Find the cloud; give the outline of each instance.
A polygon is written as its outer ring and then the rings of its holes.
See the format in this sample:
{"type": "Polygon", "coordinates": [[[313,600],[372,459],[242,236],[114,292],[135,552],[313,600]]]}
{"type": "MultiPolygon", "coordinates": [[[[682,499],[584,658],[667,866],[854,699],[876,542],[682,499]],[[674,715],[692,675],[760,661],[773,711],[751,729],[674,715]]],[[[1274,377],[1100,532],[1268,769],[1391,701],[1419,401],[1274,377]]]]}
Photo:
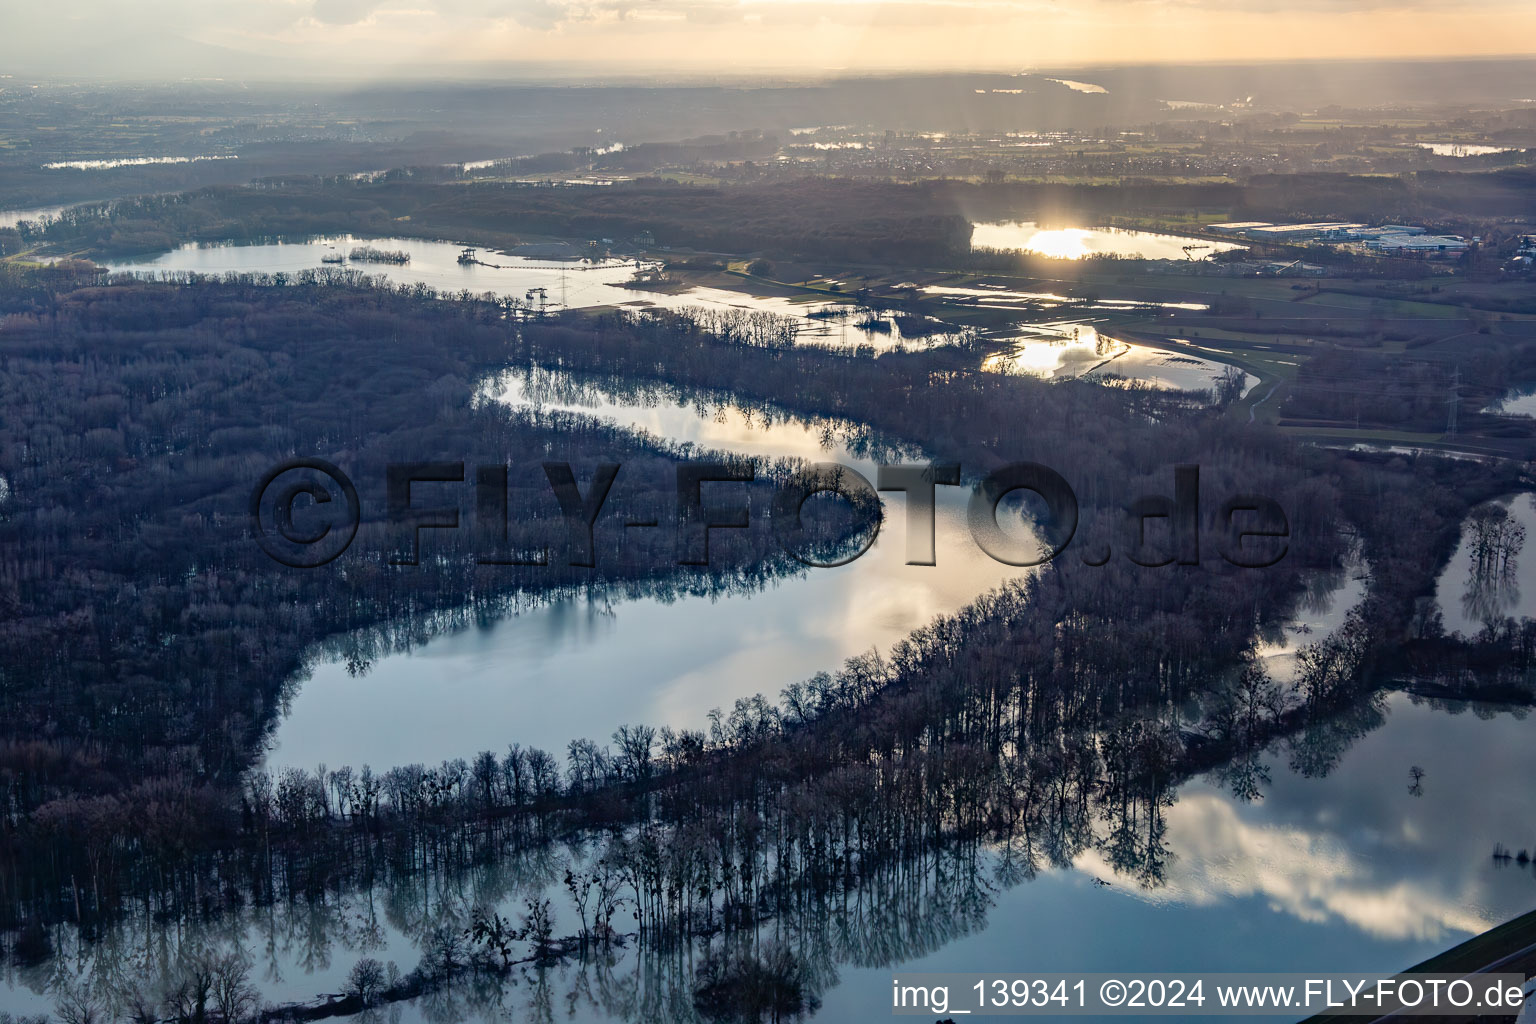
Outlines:
{"type": "Polygon", "coordinates": [[[1124,0],[142,0],[132,7],[104,0],[61,0],[45,5],[11,4],[0,57],[19,67],[51,73],[111,74],[129,69],[139,77],[248,73],[246,69],[292,69],[323,61],[328,69],[351,68],[364,75],[389,66],[432,66],[447,74],[466,62],[527,62],[723,71],[770,68],[868,67],[925,69],[1183,61],[1221,53],[1235,60],[1507,53],[1513,39],[1532,38],[1536,17],[1525,0],[1124,0]]]}
{"type": "Polygon", "coordinates": [[[381,0],[314,0],[311,14],[317,22],[329,25],[351,25],[367,19],[381,4],[381,0]]]}
{"type": "MultiPolygon", "coordinates": [[[[1447,936],[1476,935],[1497,923],[1484,907],[1483,893],[1466,889],[1466,880],[1362,855],[1340,836],[1324,829],[1244,820],[1239,808],[1222,795],[1185,792],[1168,814],[1170,845],[1178,848],[1183,856],[1172,862],[1165,887],[1141,895],[1155,901],[1174,900],[1202,906],[1258,897],[1276,911],[1313,923],[1343,922],[1374,938],[1392,941],[1446,942],[1447,936]]],[[[1107,878],[1115,873],[1098,850],[1080,856],[1078,866],[1107,878]]]]}

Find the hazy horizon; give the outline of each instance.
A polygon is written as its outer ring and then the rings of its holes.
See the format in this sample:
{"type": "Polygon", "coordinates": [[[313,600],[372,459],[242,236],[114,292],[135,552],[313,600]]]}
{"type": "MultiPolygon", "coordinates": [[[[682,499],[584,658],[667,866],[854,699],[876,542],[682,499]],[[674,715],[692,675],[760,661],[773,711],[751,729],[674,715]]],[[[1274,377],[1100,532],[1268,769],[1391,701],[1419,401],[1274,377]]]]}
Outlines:
{"type": "Polygon", "coordinates": [[[1000,71],[1130,64],[1520,57],[1536,53],[1536,43],[1511,50],[1511,40],[1536,40],[1536,8],[1497,0],[1465,5],[1368,0],[1339,5],[1317,0],[1244,0],[1233,6],[1201,0],[1088,0],[1078,4],[990,2],[986,0],[807,3],[800,0],[619,2],[615,0],[267,0],[251,3],[156,0],[129,8],[94,0],[11,11],[0,49],[0,73],[169,80],[190,77],[364,81],[389,76],[460,78],[468,77],[723,76],[863,74],[896,71],[1000,71]]]}

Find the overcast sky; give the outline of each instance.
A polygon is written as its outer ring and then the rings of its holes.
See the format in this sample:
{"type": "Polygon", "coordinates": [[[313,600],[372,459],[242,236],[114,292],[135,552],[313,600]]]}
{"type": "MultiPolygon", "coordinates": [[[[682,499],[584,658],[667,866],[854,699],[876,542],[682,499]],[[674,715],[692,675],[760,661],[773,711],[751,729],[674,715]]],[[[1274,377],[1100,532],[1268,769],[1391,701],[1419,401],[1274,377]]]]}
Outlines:
{"type": "Polygon", "coordinates": [[[499,62],[722,71],[905,68],[1015,69],[1085,63],[1512,54],[1536,52],[1536,3],[1528,0],[904,0],[274,0],[56,0],[44,3],[0,0],[0,62],[29,72],[178,74],[249,73],[259,67],[347,72],[354,68],[499,62]]]}

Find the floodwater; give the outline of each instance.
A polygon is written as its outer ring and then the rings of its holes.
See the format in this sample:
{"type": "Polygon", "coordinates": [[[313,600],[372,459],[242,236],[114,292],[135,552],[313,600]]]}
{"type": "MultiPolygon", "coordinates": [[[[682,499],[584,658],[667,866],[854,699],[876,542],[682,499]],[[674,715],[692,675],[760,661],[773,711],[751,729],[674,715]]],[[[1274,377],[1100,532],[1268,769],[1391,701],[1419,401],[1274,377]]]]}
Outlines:
{"type": "Polygon", "coordinates": [[[1364,597],[1369,579],[1369,570],[1355,553],[1336,572],[1318,573],[1308,581],[1308,590],[1302,597],[1298,615],[1261,639],[1254,652],[1270,678],[1283,684],[1294,683],[1298,674],[1298,655],[1303,647],[1321,640],[1343,625],[1348,614],[1364,597]]]}
{"type": "Polygon", "coordinates": [[[1494,405],[1489,407],[1489,411],[1504,415],[1517,416],[1536,417],[1536,389],[1526,387],[1511,391],[1494,405]]]}
{"type": "Polygon", "coordinates": [[[986,357],[982,365],[983,369],[1003,373],[1018,373],[1049,379],[1064,379],[1082,377],[1130,353],[1132,346],[1101,334],[1088,322],[1063,322],[1022,327],[1017,337],[1008,339],[1012,349],[986,357]]]}
{"type": "Polygon", "coordinates": [[[1536,495],[1525,493],[1503,498],[1494,503],[1507,511],[1510,520],[1524,530],[1509,563],[1490,573],[1475,574],[1471,519],[1463,525],[1462,536],[1451,558],[1437,581],[1435,596],[1445,630],[1471,636],[1481,631],[1485,623],[1495,618],[1536,616],[1536,495]]]}
{"type": "Polygon", "coordinates": [[[1100,85],[1075,80],[1051,78],[1046,81],[1049,81],[1066,86],[1074,91],[1089,94],[1105,94],[1109,91],[1100,85]]]}
{"type": "MultiPolygon", "coordinates": [[[[947,878],[951,895],[863,892],[819,911],[836,923],[802,933],[771,920],[764,927],[818,965],[811,973],[822,1002],[814,1021],[866,1020],[888,1012],[891,977],[901,971],[1007,972],[1126,971],[1398,971],[1528,909],[1536,899],[1536,873],[1528,866],[1493,860],[1493,848],[1529,849],[1531,836],[1509,809],[1526,805],[1536,754],[1525,712],[1460,702],[1422,702],[1399,694],[1327,732],[1280,741],[1262,756],[1259,796],[1240,799],[1213,773],[1180,785],[1162,816],[1166,827],[1157,864],[1115,870],[1097,842],[1062,866],[1041,865],[1032,878],[998,848],[985,848],[973,874],[947,878]]],[[[428,874],[369,891],[328,896],[314,905],[282,901],[216,924],[132,925],[89,946],[64,929],[57,960],[37,969],[0,964],[0,999],[11,1012],[44,1012],[54,1005],[50,985],[68,976],[102,979],[152,973],[177,942],[220,948],[235,941],[254,954],[253,979],[266,1001],[284,1003],[342,991],[346,973],[365,955],[408,971],[422,958],[433,925],[464,926],[472,905],[489,905],[515,920],[525,897],[543,895],[554,900],[557,935],[575,932],[577,918],[561,894],[559,860],[534,858],[447,880],[428,874]]],[[[694,1023],[686,991],[698,955],[641,956],[631,947],[616,950],[611,963],[524,970],[491,1006],[473,982],[386,1011],[403,1024],[465,1020],[531,1019],[578,1023],[664,1019],[694,1023]],[[680,1004],[659,1017],[641,1010],[673,985],[680,1004]]],[[[558,851],[581,858],[579,845],[558,851]]]]}
{"type": "MultiPolygon", "coordinates": [[[[1166,829],[1155,861],[1112,867],[1103,836],[1063,865],[1018,871],[1015,851],[986,848],[953,905],[906,892],[860,892],[860,910],[824,905],[821,930],[786,937],[827,964],[813,976],[821,1003],[813,1021],[861,1020],[885,1012],[895,971],[1073,971],[1398,970],[1528,909],[1536,897],[1536,872],[1491,858],[1496,843],[1517,851],[1532,839],[1508,809],[1525,805],[1536,752],[1524,714],[1464,703],[1427,703],[1395,695],[1334,728],[1276,743],[1259,761],[1257,798],[1236,796],[1219,772],[1185,782],[1162,813],[1166,829]]],[[[298,692],[269,761],[277,765],[430,762],[516,741],[556,748],[575,735],[603,736],[622,721],[700,727],[706,709],[759,690],[770,692],[957,607],[1013,571],[984,558],[964,533],[960,488],[940,488],[937,569],[902,566],[903,517],[893,509],[876,547],[852,565],[789,578],[756,594],[665,602],[642,598],[600,608],[578,601],[532,610],[486,628],[439,636],[410,654],[392,655],[355,679],[339,665],[321,666],[298,692]]],[[[174,943],[238,944],[254,954],[253,981],[270,1003],[298,1001],[340,991],[353,964],[367,955],[409,971],[423,957],[433,926],[464,927],[471,906],[490,905],[514,919],[528,896],[553,899],[557,935],[575,931],[575,915],[561,894],[562,858],[588,856],[577,839],[541,855],[449,879],[423,873],[370,890],[247,909],[214,925],[133,923],[89,946],[61,928],[58,959],[39,969],[0,964],[0,1000],[15,1013],[47,1011],[59,978],[149,974],[174,943]]],[[[515,371],[485,383],[486,400],[582,411],[675,440],[754,454],[838,460],[869,473],[869,464],[832,424],[721,403],[606,393],[601,382],[541,371],[515,371]]],[[[663,1019],[694,1022],[685,993],[695,958],[641,955],[631,945],[607,963],[524,970],[495,1006],[479,1004],[486,990],[469,982],[397,1008],[401,1022],[525,1018],[582,1023],[663,1019]],[[656,986],[682,985],[683,1009],[659,1018],[640,1010],[656,986]]],[[[1258,651],[1278,679],[1296,646],[1336,628],[1364,588],[1359,565],[1321,576],[1295,620],[1258,651]]]]}
{"type": "Polygon", "coordinates": [[[1076,858],[1072,870],[1054,871],[996,895],[985,926],[914,960],[843,970],[840,986],[824,996],[818,1020],[865,1020],[887,1004],[893,967],[908,971],[1053,972],[1093,970],[1184,971],[1398,971],[1529,909],[1536,900],[1536,872],[1492,861],[1493,846],[1529,846],[1528,830],[1511,818],[1508,810],[1528,803],[1524,782],[1536,768],[1532,723],[1520,714],[1454,702],[1441,711],[1396,694],[1385,703],[1383,724],[1344,751],[1327,777],[1305,777],[1290,769],[1291,751],[1284,743],[1263,758],[1271,779],[1260,801],[1238,800],[1209,775],[1185,785],[1167,814],[1167,868],[1163,884],[1150,889],[1113,870],[1096,849],[1076,858]],[[1418,796],[1410,791],[1411,766],[1425,770],[1418,796]]]}
{"type": "Polygon", "coordinates": [[[325,257],[344,259],[356,244],[405,252],[411,257],[405,265],[344,262],[333,266],[353,268],[371,277],[430,286],[442,292],[488,293],[525,299],[538,308],[588,308],[602,306],[738,309],[795,318],[798,342],[838,347],[861,347],[877,352],[949,342],[949,335],[905,339],[893,317],[857,310],[853,305],[814,298],[751,295],[748,281],[742,291],[703,287],[665,288],[631,288],[638,270],[654,269],[655,264],[618,259],[558,260],[520,257],[485,249],[475,251],[476,263],[459,263],[462,246],[441,241],[344,235],[307,240],[252,244],[186,245],[156,257],[105,262],[109,270],[137,272],[182,271],[215,275],[227,272],[276,274],[323,268],[325,257]]]}
{"type": "Polygon", "coordinates": [[[47,170],[97,170],[114,169],[127,166],[172,165],[212,161],[237,160],[238,156],[232,154],[222,155],[165,156],[128,157],[97,159],[87,159],[46,163],[42,167],[47,170]]]}
{"type": "Polygon", "coordinates": [[[1517,147],[1509,147],[1443,142],[1438,143],[1430,142],[1420,142],[1415,144],[1420,148],[1427,149],[1437,156],[1460,157],[1477,156],[1516,151],[1517,147]]]}
{"type": "Polygon", "coordinates": [[[69,207],[64,205],[38,208],[8,210],[0,211],[0,228],[8,228],[17,226],[21,221],[28,221],[41,222],[55,217],[69,207]]]}
{"type": "MultiPolygon", "coordinates": [[[[322,664],[300,687],[277,730],[268,765],[385,767],[414,762],[431,764],[520,741],[561,750],[570,739],[606,738],[621,724],[702,728],[709,710],[760,692],[775,700],[782,688],[875,647],[882,651],[941,614],[955,611],[1022,571],[993,561],[972,540],[965,519],[969,487],[937,488],[936,567],[905,565],[905,517],[899,494],[886,497],[886,521],[875,544],[853,563],[781,578],[762,590],[709,596],[569,599],[542,605],[482,628],[440,635],[414,651],[383,657],[364,675],[352,677],[341,662],[322,664]]],[[[771,422],[734,404],[665,399],[652,403],[572,390],[570,376],[543,371],[506,375],[489,392],[509,405],[576,410],[672,441],[757,457],[840,462],[875,480],[875,465],[847,447],[834,424],[776,414],[771,422]]]]}
{"type": "Polygon", "coordinates": [[[1131,312],[1144,309],[1162,309],[1200,312],[1210,308],[1208,304],[1200,303],[1108,298],[1082,299],[1053,292],[1037,292],[1014,289],[999,285],[955,286],[934,285],[924,287],[923,292],[948,303],[994,309],[1032,310],[1078,304],[1087,308],[1131,312]]]}
{"type": "MultiPolygon", "coordinates": [[[[406,252],[412,259],[404,265],[346,262],[339,265],[388,280],[428,285],[442,292],[509,295],[549,309],[600,307],[736,310],[792,317],[798,343],[879,353],[955,343],[961,335],[943,332],[913,337],[903,335],[901,318],[810,295],[752,295],[750,280],[740,290],[701,286],[632,287],[638,270],[649,274],[655,265],[615,259],[586,261],[527,258],[477,250],[475,264],[458,263],[462,246],[407,238],[370,238],[345,235],[304,241],[245,245],[187,245],[156,257],[107,262],[108,269],[143,273],[166,272],[288,274],[325,267],[324,258],[344,258],[356,244],[406,252]]],[[[1052,292],[1028,292],[1004,288],[932,286],[923,291],[945,302],[1032,313],[1062,305],[1100,314],[1128,313],[1144,308],[1202,310],[1202,304],[1101,298],[1088,303],[1052,292]]],[[[1224,364],[1183,353],[1116,342],[1116,353],[1101,377],[1134,379],[1159,387],[1195,390],[1208,389],[1225,370],[1224,364]]],[[[1101,362],[1062,342],[1061,324],[1022,326],[1008,340],[1016,350],[1012,356],[993,357],[988,368],[1063,377],[1081,375],[1101,362]]]]}
{"type": "Polygon", "coordinates": [[[1034,222],[1011,221],[973,224],[972,247],[1023,251],[1060,259],[1081,259],[1096,256],[1145,259],[1203,259],[1215,253],[1246,248],[1232,243],[1111,227],[1077,228],[1046,228],[1034,222]]]}
{"type": "MultiPolygon", "coordinates": [[[[1008,350],[985,357],[982,368],[1002,373],[1020,373],[1052,380],[1083,379],[1105,382],[1138,382],[1165,389],[1197,391],[1213,389],[1228,370],[1228,365],[1182,352],[1124,342],[1100,333],[1090,321],[1061,321],[1055,323],[1019,326],[1015,335],[1006,339],[1008,350]]],[[[1258,378],[1244,374],[1244,393],[1258,378]]]]}

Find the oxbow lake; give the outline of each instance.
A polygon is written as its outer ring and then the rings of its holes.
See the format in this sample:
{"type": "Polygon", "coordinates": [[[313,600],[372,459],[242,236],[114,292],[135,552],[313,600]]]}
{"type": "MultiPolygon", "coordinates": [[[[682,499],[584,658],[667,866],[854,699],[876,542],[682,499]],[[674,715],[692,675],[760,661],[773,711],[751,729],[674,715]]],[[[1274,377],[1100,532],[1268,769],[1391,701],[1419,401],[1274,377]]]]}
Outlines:
{"type": "MultiPolygon", "coordinates": [[[[896,318],[882,314],[877,329],[866,326],[866,315],[849,304],[830,302],[814,296],[751,295],[748,281],[742,290],[697,286],[665,290],[627,287],[638,269],[634,260],[556,261],[478,250],[475,264],[458,263],[462,245],[408,238],[365,238],[346,235],[301,241],[260,244],[189,244],[156,257],[106,262],[108,269],[147,274],[165,272],[289,274],[326,267],[323,258],[347,255],[355,245],[406,252],[411,260],[403,265],[347,261],[342,266],[391,281],[426,284],[442,292],[509,295],[558,308],[628,307],[699,308],[764,312],[796,318],[798,343],[880,352],[945,344],[954,340],[947,332],[919,338],[904,338],[896,318]]],[[[1110,341],[1107,358],[1086,358],[1082,341],[1105,317],[1146,307],[1193,310],[1206,308],[1199,303],[1147,303],[1105,297],[1090,304],[1076,303],[1073,311],[1090,314],[1085,319],[1021,325],[1002,339],[1013,354],[993,357],[986,365],[989,369],[1051,377],[1083,376],[1137,380],[1156,387],[1201,390],[1211,388],[1226,369],[1223,363],[1180,352],[1110,341]]],[[[1019,312],[1022,318],[1076,301],[1063,295],[994,288],[930,287],[924,293],[941,301],[1019,312]]]]}
{"type": "Polygon", "coordinates": [[[424,284],[445,293],[490,293],[524,299],[548,308],[639,307],[735,309],[771,313],[797,319],[798,342],[839,347],[862,347],[879,352],[905,347],[923,347],[948,340],[946,335],[906,340],[892,317],[879,317],[883,325],[873,330],[860,325],[865,318],[850,305],[808,297],[752,295],[747,281],[742,291],[697,286],[674,290],[625,287],[636,277],[637,261],[613,259],[591,261],[539,259],[485,249],[476,250],[476,263],[460,264],[461,244],[408,238],[368,238],[345,235],[317,239],[256,244],[189,244],[152,258],[105,262],[109,270],[139,272],[182,271],[211,274],[230,272],[276,274],[326,268],[325,258],[346,257],[356,245],[409,254],[410,261],[401,265],[346,260],[341,266],[388,281],[424,284]],[[843,316],[820,315],[847,311],[843,316]],[[543,296],[529,293],[543,288],[543,296]]]}
{"type": "MultiPolygon", "coordinates": [[[[900,971],[1243,970],[1391,971],[1402,968],[1525,910],[1536,900],[1536,872],[1489,856],[1497,842],[1517,850],[1534,839],[1511,809],[1526,806],[1536,755],[1525,713],[1458,702],[1422,702],[1396,693],[1318,735],[1282,740],[1261,757],[1255,795],[1239,798],[1218,772],[1182,784],[1163,813],[1166,829],[1158,862],[1117,869],[1099,844],[1020,874],[1016,850],[983,849],[975,888],[958,904],[905,906],[906,893],[864,893],[844,932],[797,938],[821,961],[819,1021],[862,1020],[887,1013],[891,978],[900,971]],[[1424,768],[1423,784],[1410,789],[1412,766],[1424,768]]],[[[321,663],[301,684],[274,737],[268,767],[433,762],[523,741],[555,749],[576,736],[603,738],[621,722],[700,727],[708,709],[760,691],[768,694],[873,646],[881,648],[1019,572],[985,557],[963,524],[967,488],[939,488],[936,569],[904,566],[904,517],[891,506],[876,547],[848,566],[785,577],[761,589],[671,600],[611,594],[542,604],[481,627],[439,634],[412,651],[385,656],[355,677],[339,661],[321,663]]],[[[422,956],[429,923],[463,921],[471,905],[491,904],[513,918],[528,896],[554,899],[557,935],[575,931],[575,916],[550,868],[536,859],[449,878],[424,875],[398,891],[328,893],[320,904],[252,908],[214,925],[130,923],[90,947],[65,933],[58,958],[41,969],[0,965],[0,1001],[14,1013],[51,1010],[49,984],[62,974],[151,968],[134,960],[178,942],[239,943],[257,955],[253,976],[267,1002],[298,1001],[340,991],[350,967],[365,954],[410,970],[422,956]]],[[[648,396],[556,372],[517,370],[484,382],[482,401],[577,411],[703,449],[843,462],[873,476],[873,462],[840,425],[664,389],[648,396]]],[[[635,998],[656,984],[656,965],[626,947],[610,963],[526,971],[501,1005],[519,1019],[547,1004],[553,1021],[639,1020],[635,998]]],[[[1364,592],[1364,568],[1354,565],[1319,578],[1294,618],[1266,637],[1259,651],[1273,675],[1286,679],[1299,646],[1334,629],[1364,592]]],[[[395,1007],[402,1023],[478,1018],[492,1011],[457,1011],[434,999],[395,1007]]],[[[1510,500],[1512,514],[1536,528],[1536,508],[1527,494],[1510,500]]],[[[1444,607],[1458,578],[1459,550],[1441,583],[1444,607]]]]}
{"type": "MultiPolygon", "coordinates": [[[[1098,844],[1021,874],[1017,850],[982,848],[975,888],[941,902],[906,892],[862,892],[845,932],[801,936],[799,946],[821,960],[819,1021],[861,1020],[886,1011],[891,976],[902,971],[1068,971],[1107,965],[1126,971],[1267,970],[1282,959],[1293,970],[1395,971],[1528,909],[1536,895],[1536,872],[1490,858],[1496,842],[1517,850],[1532,840],[1509,808],[1524,806],[1536,758],[1525,713],[1458,702],[1423,702],[1397,693],[1317,734],[1278,742],[1259,760],[1257,795],[1239,798],[1219,772],[1185,782],[1165,809],[1162,851],[1155,862],[1116,868],[1098,844]],[[1417,792],[1410,788],[1413,765],[1426,772],[1417,792]]],[[[787,578],[761,591],[667,603],[644,597],[543,606],[486,627],[438,636],[411,653],[385,657],[363,676],[349,676],[340,664],[322,665],[304,682],[279,732],[269,765],[427,763],[521,740],[555,748],[575,735],[601,736],[624,720],[699,726],[706,708],[758,690],[769,692],[959,606],[1014,571],[981,556],[964,532],[959,488],[939,488],[938,571],[902,566],[902,516],[891,516],[875,549],[849,566],[787,578]]],[[[88,947],[66,932],[60,957],[44,969],[3,966],[3,1003],[19,1013],[48,1010],[55,972],[110,971],[175,941],[241,944],[256,954],[253,976],[269,1002],[303,1001],[341,990],[348,970],[365,954],[410,970],[424,954],[429,923],[465,920],[472,905],[491,904],[513,919],[529,896],[553,899],[558,935],[578,927],[555,873],[537,857],[452,877],[428,875],[394,890],[329,895],[319,907],[286,904],[252,909],[215,925],[180,924],[173,935],[140,919],[88,947]]],[[[484,400],[578,410],[665,437],[744,453],[834,458],[869,472],[873,466],[829,424],[698,399],[619,398],[594,381],[520,370],[485,382],[484,400]]],[[[520,1017],[551,993],[552,1021],[638,1021],[636,996],[656,984],[658,965],[630,948],[617,950],[611,963],[525,971],[500,1005],[520,1017]]],[[[1355,564],[1320,577],[1293,620],[1267,637],[1259,652],[1274,676],[1285,679],[1297,647],[1334,629],[1363,592],[1364,570],[1355,564]]],[[[463,987],[447,1018],[443,995],[394,1007],[402,1024],[483,1017],[463,987]]]]}
{"type": "MultiPolygon", "coordinates": [[[[760,692],[775,700],[784,687],[875,647],[883,650],[941,614],[956,611],[1023,570],[997,563],[977,547],[964,520],[970,487],[938,487],[935,567],[906,566],[905,515],[898,496],[886,496],[886,522],[872,548],[850,564],[781,577],[762,589],[677,598],[606,593],[540,605],[483,627],[440,635],[416,650],[380,659],[365,675],[352,677],[340,661],[321,665],[303,682],[275,736],[269,765],[372,764],[376,769],[412,762],[433,763],[519,742],[563,750],[566,741],[587,736],[605,740],[620,723],[703,728],[708,710],[760,692]]],[[[486,386],[490,398],[515,406],[575,410],[682,444],[758,457],[840,462],[875,480],[876,464],[848,446],[837,424],[687,397],[635,402],[604,394],[595,381],[578,391],[568,374],[512,372],[486,386]]]]}

